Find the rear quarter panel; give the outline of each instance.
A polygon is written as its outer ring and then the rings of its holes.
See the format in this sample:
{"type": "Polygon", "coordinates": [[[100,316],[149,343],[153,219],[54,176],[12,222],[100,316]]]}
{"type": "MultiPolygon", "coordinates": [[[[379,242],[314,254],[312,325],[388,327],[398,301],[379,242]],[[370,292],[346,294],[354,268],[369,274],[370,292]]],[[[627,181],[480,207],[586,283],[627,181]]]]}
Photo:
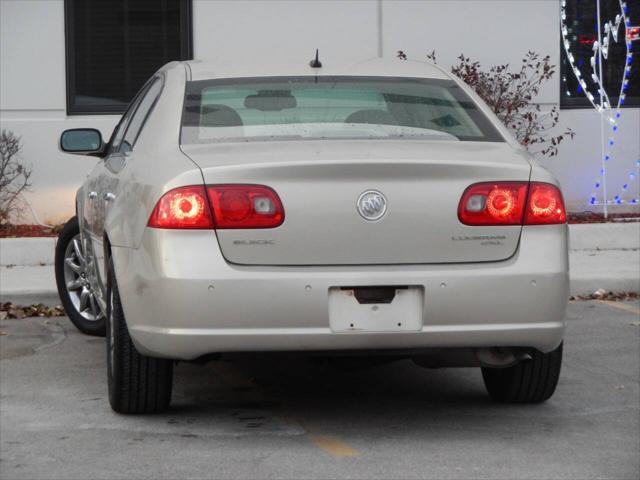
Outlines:
{"type": "Polygon", "coordinates": [[[133,151],[120,175],[116,197],[105,219],[105,231],[112,246],[135,248],[139,245],[149,217],[158,199],[167,191],[182,185],[202,184],[203,180],[200,170],[179,148],[179,139],[186,75],[184,64],[173,63],[166,66],[160,71],[165,76],[165,85],[156,105],[147,119],[134,147],[133,151]]]}

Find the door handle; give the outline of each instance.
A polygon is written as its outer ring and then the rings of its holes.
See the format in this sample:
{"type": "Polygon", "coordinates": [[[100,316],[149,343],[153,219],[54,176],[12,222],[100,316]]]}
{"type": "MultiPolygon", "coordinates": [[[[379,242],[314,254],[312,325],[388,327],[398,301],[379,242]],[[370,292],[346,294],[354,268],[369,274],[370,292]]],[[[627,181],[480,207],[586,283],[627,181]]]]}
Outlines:
{"type": "Polygon", "coordinates": [[[116,195],[110,192],[106,192],[103,197],[105,201],[109,202],[115,200],[116,196],[116,195]]]}
{"type": "Polygon", "coordinates": [[[93,191],[91,191],[87,193],[88,199],[92,200],[96,198],[97,196],[97,192],[93,191]]]}

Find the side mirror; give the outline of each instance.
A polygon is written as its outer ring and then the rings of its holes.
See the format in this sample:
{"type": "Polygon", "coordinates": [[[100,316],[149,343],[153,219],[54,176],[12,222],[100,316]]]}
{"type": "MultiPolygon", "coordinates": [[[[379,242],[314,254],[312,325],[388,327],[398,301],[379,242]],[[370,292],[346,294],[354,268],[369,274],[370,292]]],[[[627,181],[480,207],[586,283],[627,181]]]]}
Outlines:
{"type": "Polygon", "coordinates": [[[70,129],[63,132],[60,138],[60,147],[61,151],[68,153],[86,155],[101,156],[104,149],[104,143],[100,132],[96,129],[70,129]]]}

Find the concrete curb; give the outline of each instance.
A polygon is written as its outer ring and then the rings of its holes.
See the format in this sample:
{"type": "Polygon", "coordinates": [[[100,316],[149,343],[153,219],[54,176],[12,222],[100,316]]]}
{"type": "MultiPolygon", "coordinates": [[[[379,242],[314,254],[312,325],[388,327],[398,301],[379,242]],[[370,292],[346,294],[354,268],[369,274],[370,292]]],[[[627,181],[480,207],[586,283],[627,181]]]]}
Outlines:
{"type": "Polygon", "coordinates": [[[56,237],[45,237],[41,238],[6,238],[0,239],[0,266],[34,266],[53,265],[55,253],[56,237]]]}
{"type": "Polygon", "coordinates": [[[55,282],[55,273],[53,265],[47,265],[45,266],[32,266],[0,267],[0,302],[11,302],[17,304],[26,305],[42,303],[48,306],[53,306],[60,305],[60,302],[55,282]]]}
{"type": "Polygon", "coordinates": [[[6,294],[4,293],[0,294],[0,303],[5,303],[9,302],[18,305],[26,306],[33,305],[42,304],[48,307],[53,307],[60,306],[61,302],[59,297],[57,291],[45,290],[40,291],[34,290],[26,291],[15,294],[6,294]]]}
{"type": "Polygon", "coordinates": [[[571,250],[619,250],[640,249],[640,222],[629,223],[581,224],[575,224],[569,225],[569,244],[571,250]]]}
{"type": "MultiPolygon", "coordinates": [[[[569,226],[570,250],[623,250],[640,248],[640,223],[624,223],[620,224],[609,223],[605,224],[574,224],[569,226]]],[[[54,261],[55,247],[57,238],[51,237],[44,238],[14,238],[0,239],[0,266],[31,266],[52,265],[54,261]]]]}
{"type": "Polygon", "coordinates": [[[602,279],[598,278],[590,278],[582,277],[580,278],[572,278],[570,286],[570,295],[587,297],[593,294],[601,288],[608,292],[618,293],[627,292],[640,292],[638,279],[622,278],[609,279],[606,284],[606,289],[603,285],[602,279]]]}
{"type": "MultiPolygon", "coordinates": [[[[635,291],[640,292],[640,250],[606,250],[602,251],[590,250],[579,251],[571,250],[570,255],[570,293],[575,296],[579,295],[584,296],[589,295],[602,288],[608,291],[619,292],[635,291]]],[[[9,302],[25,305],[36,303],[43,303],[48,306],[55,306],[60,304],[55,283],[54,266],[5,267],[0,267],[0,302],[9,302]]]]}
{"type": "MultiPolygon", "coordinates": [[[[640,223],[618,224],[596,224],[570,225],[570,259],[571,295],[589,295],[601,288],[612,292],[640,291],[640,223]]],[[[49,306],[59,305],[53,266],[56,238],[17,238],[15,239],[0,239],[0,302],[11,302],[19,304],[43,303],[49,306]]]]}
{"type": "Polygon", "coordinates": [[[607,291],[618,292],[640,292],[640,250],[571,250],[569,254],[570,264],[570,290],[572,295],[589,295],[602,288],[607,291]]]}

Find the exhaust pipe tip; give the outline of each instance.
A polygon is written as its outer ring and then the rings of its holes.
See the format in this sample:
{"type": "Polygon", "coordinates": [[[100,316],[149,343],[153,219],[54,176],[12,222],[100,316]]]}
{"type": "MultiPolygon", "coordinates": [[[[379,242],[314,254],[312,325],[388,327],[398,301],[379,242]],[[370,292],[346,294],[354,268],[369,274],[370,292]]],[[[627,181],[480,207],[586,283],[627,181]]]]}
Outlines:
{"type": "Polygon", "coordinates": [[[528,362],[532,360],[531,355],[526,351],[519,349],[501,348],[498,347],[494,348],[481,348],[476,350],[476,357],[481,367],[492,368],[508,368],[524,362],[528,362]]]}

